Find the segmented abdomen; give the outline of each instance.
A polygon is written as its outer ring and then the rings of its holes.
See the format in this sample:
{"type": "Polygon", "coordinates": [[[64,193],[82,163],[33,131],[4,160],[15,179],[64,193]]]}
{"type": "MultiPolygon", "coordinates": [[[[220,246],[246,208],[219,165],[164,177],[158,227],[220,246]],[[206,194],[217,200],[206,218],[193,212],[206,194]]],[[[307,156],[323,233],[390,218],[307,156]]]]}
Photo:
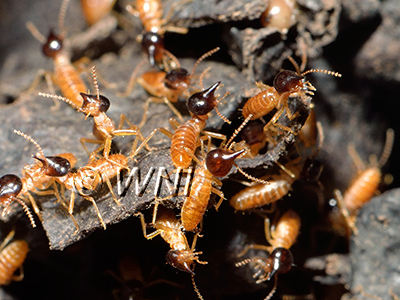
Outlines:
{"type": "Polygon", "coordinates": [[[242,109],[242,113],[245,119],[251,114],[254,116],[249,120],[254,120],[266,115],[276,106],[276,103],[279,99],[279,95],[273,87],[268,87],[267,89],[262,91],[248,100],[242,109]]]}
{"type": "Polygon", "coordinates": [[[193,231],[201,221],[207,208],[210,197],[212,185],[212,174],[208,170],[204,168],[200,168],[199,170],[196,170],[194,179],[193,179],[189,196],[186,199],[183,205],[181,213],[181,218],[182,224],[186,231],[193,231]]]}
{"type": "Polygon", "coordinates": [[[3,249],[0,255],[0,285],[5,285],[10,283],[12,279],[14,273],[23,263],[29,250],[28,244],[22,240],[18,240],[11,243],[3,249]]]}
{"type": "Polygon", "coordinates": [[[344,194],[344,200],[345,206],[349,212],[350,215],[354,215],[359,209],[373,197],[379,185],[381,177],[381,171],[377,168],[367,168],[364,172],[360,174],[344,194]]]}
{"type": "Polygon", "coordinates": [[[175,167],[185,169],[190,166],[192,161],[192,157],[185,148],[194,155],[196,149],[196,145],[201,131],[202,131],[205,126],[205,121],[201,120],[197,118],[192,118],[177,128],[172,138],[170,152],[172,161],[175,167]]]}

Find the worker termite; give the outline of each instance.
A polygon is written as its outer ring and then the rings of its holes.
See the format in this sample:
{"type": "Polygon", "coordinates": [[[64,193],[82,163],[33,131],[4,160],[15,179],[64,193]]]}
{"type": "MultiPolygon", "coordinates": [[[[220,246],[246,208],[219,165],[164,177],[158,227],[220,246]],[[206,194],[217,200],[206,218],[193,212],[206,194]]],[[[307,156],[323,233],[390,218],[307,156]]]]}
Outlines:
{"type": "Polygon", "coordinates": [[[83,14],[88,25],[90,26],[96,23],[111,12],[116,0],[82,0],[80,1],[81,5],[83,14]]]}
{"type": "Polygon", "coordinates": [[[65,176],[56,179],[61,185],[71,192],[69,206],[69,214],[72,215],[75,201],[75,192],[82,196],[86,200],[92,202],[102,226],[106,230],[106,225],[101,215],[94,198],[87,193],[93,192],[105,182],[110,192],[115,203],[119,206],[121,205],[113,191],[111,181],[116,176],[118,181],[120,180],[119,176],[122,169],[129,169],[128,165],[128,161],[129,158],[121,154],[112,154],[107,157],[105,157],[95,160],[80,168],[74,173],[70,172],[65,176]]]}
{"type": "Polygon", "coordinates": [[[15,232],[11,231],[4,240],[0,246],[0,285],[7,285],[11,283],[11,281],[21,281],[24,276],[22,265],[24,262],[26,257],[29,250],[29,247],[26,241],[22,240],[16,240],[10,243],[14,236],[15,232]],[[19,275],[14,274],[17,269],[21,269],[19,275]]]}
{"type": "Polygon", "coordinates": [[[286,115],[289,120],[293,119],[297,116],[297,112],[293,114],[290,110],[288,101],[291,96],[299,96],[303,102],[307,95],[313,95],[316,89],[309,81],[305,81],[305,75],[318,72],[338,77],[343,76],[337,72],[319,69],[311,69],[302,73],[301,74],[299,68],[296,63],[295,65],[297,72],[286,70],[280,72],[274,77],[273,86],[266,85],[260,82],[256,82],[256,86],[263,90],[262,91],[248,100],[244,106],[242,112],[243,115],[246,119],[251,113],[252,117],[251,120],[254,120],[264,116],[271,112],[274,108],[277,110],[269,122],[264,127],[264,132],[267,133],[272,129],[271,125],[287,131],[292,132],[290,128],[277,123],[281,115],[286,111],[286,115]]]}
{"type": "MultiPolygon", "coordinates": [[[[71,64],[71,54],[63,49],[63,43],[66,33],[64,27],[64,20],[67,7],[69,0],[63,0],[59,17],[59,29],[61,33],[59,35],[55,35],[51,29],[50,33],[46,39],[31,22],[27,22],[26,26],[36,39],[43,44],[42,51],[45,56],[53,59],[54,63],[54,73],[50,77],[49,72],[41,71],[40,72],[32,84],[30,90],[37,85],[39,79],[44,73],[48,84],[51,89],[51,93],[54,93],[52,86],[53,81],[60,89],[63,96],[71,100],[77,108],[82,106],[83,102],[82,98],[79,93],[82,92],[87,92],[88,88],[82,79],[80,78],[78,70],[71,64]]],[[[60,104],[56,101],[56,108],[60,104]]]]}
{"type": "MultiPolygon", "coordinates": [[[[281,169],[278,174],[266,175],[260,178],[269,182],[266,184],[259,184],[253,185],[254,183],[249,184],[250,186],[242,190],[233,196],[229,201],[230,205],[236,210],[247,210],[263,206],[274,202],[281,199],[288,194],[291,189],[292,184],[302,176],[306,176],[306,179],[317,180],[318,176],[320,175],[321,169],[320,165],[312,164],[312,159],[308,158],[304,160],[301,155],[295,159],[290,161],[284,165],[278,162],[276,162],[281,169]]],[[[317,126],[319,134],[319,147],[315,149],[310,157],[314,157],[320,148],[323,142],[323,134],[321,125],[317,122],[317,126]]],[[[305,134],[303,134],[309,138],[307,146],[315,146],[316,141],[310,141],[318,136],[305,134]]]]}
{"type": "MultiPolygon", "coordinates": [[[[104,148],[103,155],[106,159],[110,152],[112,140],[115,136],[136,135],[143,141],[143,137],[140,130],[137,126],[130,124],[125,115],[121,114],[119,125],[116,127],[112,119],[106,115],[106,113],[110,106],[110,100],[104,96],[99,94],[99,90],[97,82],[95,67],[92,67],[92,71],[95,88],[97,93],[95,95],[80,93],[80,95],[83,100],[83,104],[79,107],[73,103],[74,102],[65,97],[43,93],[39,93],[40,96],[61,100],[69,104],[79,111],[84,113],[88,117],[93,117],[94,123],[93,134],[97,139],[81,138],[81,142],[86,151],[91,157],[104,148]],[[88,150],[85,143],[101,144],[91,154],[88,150]],[[131,126],[127,129],[122,129],[125,120],[131,126]]],[[[147,149],[151,150],[147,145],[146,146],[147,149]]]]}
{"type": "Polygon", "coordinates": [[[375,156],[371,159],[370,166],[366,167],[357,153],[353,145],[348,145],[348,151],[359,171],[358,175],[342,196],[339,190],[334,190],[335,197],[337,201],[338,208],[345,218],[346,225],[345,234],[349,237],[351,229],[357,235],[357,229],[355,226],[355,222],[358,211],[368,202],[369,202],[377,191],[382,175],[380,168],[387,162],[392,150],[394,138],[394,133],[393,129],[388,129],[386,133],[386,140],[382,154],[378,161],[375,156]]]}
{"type": "Polygon", "coordinates": [[[167,72],[163,71],[150,71],[146,72],[140,77],[136,79],[136,75],[139,69],[140,65],[136,67],[132,74],[126,89],[125,93],[121,94],[123,96],[128,96],[132,90],[136,82],[138,83],[152,96],[147,99],[144,105],[144,113],[143,118],[139,126],[141,128],[145,123],[147,119],[147,114],[150,103],[165,103],[178,118],[182,121],[184,120],[178,110],[171,104],[178,102],[179,97],[182,96],[189,97],[189,87],[191,86],[193,77],[199,63],[206,58],[219,51],[219,47],[211,50],[201,56],[196,62],[190,74],[186,69],[180,67],[179,61],[174,56],[173,58],[176,63],[176,67],[167,72]]]}
{"type": "Polygon", "coordinates": [[[254,244],[247,245],[244,249],[237,257],[240,257],[247,253],[249,249],[255,249],[264,250],[271,254],[267,257],[254,257],[242,260],[234,265],[237,267],[243,266],[250,263],[254,263],[254,267],[257,271],[253,276],[256,280],[256,284],[266,281],[268,281],[275,276],[275,282],[274,287],[266,299],[270,299],[275,291],[277,284],[277,275],[285,273],[289,271],[293,264],[293,257],[290,248],[295,242],[299,234],[300,226],[301,224],[299,215],[295,212],[290,210],[283,214],[276,224],[275,228],[271,231],[269,218],[264,218],[265,234],[267,240],[271,246],[269,246],[254,244]]]}
{"type": "Polygon", "coordinates": [[[177,219],[173,210],[168,209],[155,205],[154,209],[152,226],[157,230],[147,235],[147,226],[142,212],[137,214],[140,216],[143,233],[146,239],[151,239],[158,235],[159,235],[169,244],[171,249],[166,253],[166,261],[172,266],[184,272],[191,274],[192,278],[192,282],[196,293],[200,299],[203,299],[194,282],[194,263],[207,264],[207,262],[199,260],[198,255],[202,254],[202,252],[195,252],[195,246],[197,241],[198,233],[195,234],[191,247],[189,247],[185,234],[182,230],[182,223],[177,219]]]}
{"type": "Polygon", "coordinates": [[[169,20],[171,17],[174,9],[176,9],[177,3],[173,3],[169,12],[165,18],[163,18],[163,6],[161,0],[136,0],[134,4],[130,4],[125,8],[128,12],[138,17],[142,22],[145,33],[137,38],[142,43],[142,47],[148,56],[150,65],[153,67],[157,64],[160,68],[164,69],[167,65],[165,60],[168,56],[169,52],[164,47],[164,43],[163,41],[165,32],[173,32],[182,34],[186,34],[188,30],[187,28],[168,25],[169,20]]]}
{"type": "Polygon", "coordinates": [[[272,27],[277,29],[285,36],[288,30],[296,21],[296,0],[270,0],[267,9],[263,12],[260,19],[262,26],[267,27],[272,27]]]}
{"type": "MultiPolygon", "coordinates": [[[[63,205],[68,210],[64,202],[61,198],[56,182],[56,178],[66,176],[73,168],[77,160],[75,156],[71,153],[63,153],[56,156],[45,156],[39,144],[30,136],[17,130],[14,130],[15,133],[23,137],[35,145],[39,152],[32,157],[37,161],[34,164],[26,165],[22,171],[22,176],[21,181],[22,185],[20,195],[24,196],[28,196],[30,202],[35,212],[41,220],[41,213],[34,198],[30,192],[43,196],[50,195],[54,195],[59,203],[63,205]],[[52,190],[48,189],[52,186],[52,190]]],[[[71,213],[70,216],[77,228],[77,224],[71,213]]]]}

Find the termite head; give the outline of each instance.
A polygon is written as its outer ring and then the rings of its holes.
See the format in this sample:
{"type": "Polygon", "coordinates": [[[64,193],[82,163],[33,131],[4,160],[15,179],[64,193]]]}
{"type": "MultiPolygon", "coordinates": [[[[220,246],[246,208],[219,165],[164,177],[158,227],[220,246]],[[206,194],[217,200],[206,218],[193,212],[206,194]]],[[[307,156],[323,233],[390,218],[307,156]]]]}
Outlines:
{"type": "Polygon", "coordinates": [[[33,156],[33,158],[39,160],[42,164],[44,168],[44,171],[45,175],[57,177],[61,177],[67,175],[71,170],[72,169],[71,164],[68,159],[58,156],[47,156],[42,158],[38,156],[33,156]]]}
{"type": "Polygon", "coordinates": [[[258,119],[248,123],[242,130],[240,134],[240,138],[246,142],[246,144],[251,145],[259,143],[261,143],[266,140],[265,138],[265,134],[263,129],[265,125],[265,124],[258,119]]]}
{"type": "Polygon", "coordinates": [[[47,38],[46,43],[43,44],[42,49],[43,54],[48,57],[53,58],[58,54],[59,54],[62,49],[63,44],[63,40],[61,37],[54,34],[53,30],[51,30],[47,38]]]}
{"type": "Polygon", "coordinates": [[[97,96],[97,95],[86,94],[81,92],[80,94],[84,100],[82,106],[81,110],[86,114],[95,117],[99,115],[100,113],[104,113],[107,112],[110,106],[110,102],[109,99],[102,95],[97,96]]]}
{"type": "Polygon", "coordinates": [[[151,67],[154,67],[156,63],[161,62],[163,57],[164,51],[164,41],[162,36],[157,33],[153,32],[147,32],[145,33],[144,33],[141,41],[142,49],[147,53],[151,67]]]}
{"type": "Polygon", "coordinates": [[[0,202],[2,202],[6,199],[12,197],[14,197],[18,195],[22,189],[22,183],[21,179],[17,176],[13,174],[9,174],[2,176],[0,179],[0,202]]]}
{"type": "Polygon", "coordinates": [[[166,261],[172,266],[180,270],[191,274],[194,275],[193,268],[194,260],[197,260],[197,255],[200,252],[196,253],[191,252],[193,251],[185,250],[172,250],[172,249],[167,252],[166,257],[166,261]]]}
{"type": "Polygon", "coordinates": [[[271,263],[271,270],[268,275],[267,280],[271,278],[276,274],[282,274],[288,272],[291,268],[293,264],[293,256],[290,250],[286,249],[287,248],[278,247],[273,250],[270,255],[268,259],[271,263]]]}
{"type": "Polygon", "coordinates": [[[296,72],[288,70],[286,70],[279,72],[275,77],[273,83],[273,85],[277,92],[281,94],[286,92],[290,92],[290,93],[302,90],[303,86],[303,81],[305,78],[305,76],[297,74],[296,72]]]}
{"type": "Polygon", "coordinates": [[[227,175],[230,171],[235,162],[234,163],[235,159],[242,155],[246,151],[243,149],[239,151],[235,152],[229,149],[224,148],[215,149],[210,151],[207,155],[205,161],[206,159],[206,167],[214,176],[219,177],[223,177],[227,175]]]}
{"type": "Polygon", "coordinates": [[[164,81],[164,85],[168,88],[174,90],[185,90],[189,87],[190,83],[191,77],[190,73],[185,69],[181,68],[177,68],[168,72],[165,77],[164,81]]]}
{"type": "Polygon", "coordinates": [[[207,115],[216,106],[217,102],[216,98],[215,98],[214,94],[221,82],[219,81],[213,85],[209,88],[200,92],[195,93],[190,96],[187,103],[187,107],[190,112],[194,115],[207,115]]]}

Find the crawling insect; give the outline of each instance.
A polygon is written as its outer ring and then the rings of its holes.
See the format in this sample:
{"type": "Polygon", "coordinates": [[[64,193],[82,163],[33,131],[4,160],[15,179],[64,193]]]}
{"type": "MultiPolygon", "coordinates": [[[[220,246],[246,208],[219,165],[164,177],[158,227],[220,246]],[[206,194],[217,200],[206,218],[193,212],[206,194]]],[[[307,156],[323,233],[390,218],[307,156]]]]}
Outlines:
{"type": "Polygon", "coordinates": [[[220,199],[216,206],[216,210],[221,205],[225,195],[219,190],[213,187],[213,183],[219,186],[222,186],[222,182],[216,177],[224,177],[229,173],[233,165],[237,166],[238,171],[244,175],[248,179],[264,183],[266,182],[249,175],[236,165],[235,159],[240,158],[245,152],[245,150],[241,150],[236,152],[230,149],[230,144],[236,136],[249,120],[249,117],[236,130],[228,142],[224,147],[212,150],[208,152],[204,160],[200,162],[197,157],[192,154],[187,149],[187,153],[195,160],[199,167],[196,168],[189,195],[182,206],[181,215],[182,224],[186,231],[193,231],[201,221],[207,208],[211,193],[214,193],[220,197],[220,199]]]}
{"type": "Polygon", "coordinates": [[[11,283],[11,281],[21,281],[24,276],[22,265],[24,262],[26,257],[29,250],[29,247],[26,241],[22,240],[17,240],[10,243],[14,236],[15,232],[11,231],[4,240],[0,246],[0,285],[7,285],[11,283]],[[20,269],[20,274],[16,275],[14,274],[17,269],[20,269]]]}
{"type": "Polygon", "coordinates": [[[88,25],[91,26],[96,23],[111,12],[116,1],[117,0],[82,0],[80,1],[81,5],[83,14],[88,25]]]}
{"type": "MultiPolygon", "coordinates": [[[[61,197],[56,183],[56,178],[66,176],[76,164],[77,158],[71,153],[63,153],[56,156],[45,156],[39,144],[30,136],[18,130],[14,130],[15,133],[23,137],[35,145],[39,152],[32,157],[37,161],[34,164],[26,165],[22,171],[22,176],[21,180],[22,186],[20,193],[23,196],[28,196],[30,202],[35,212],[41,220],[41,214],[34,198],[29,192],[44,196],[47,195],[52,195],[56,196],[58,202],[61,203],[68,211],[68,209],[61,197]],[[52,190],[48,189],[52,186],[52,190]]],[[[70,216],[76,226],[78,225],[71,213],[70,216]]]]}
{"type": "Polygon", "coordinates": [[[156,132],[160,131],[171,139],[171,145],[170,152],[173,165],[177,168],[179,173],[181,169],[187,169],[191,165],[194,154],[201,141],[207,139],[211,136],[217,138],[223,139],[226,137],[219,134],[215,134],[210,132],[207,135],[200,137],[201,132],[204,130],[208,117],[208,113],[215,109],[218,116],[228,123],[230,123],[219,111],[217,107],[218,103],[222,101],[227,94],[223,97],[217,100],[218,96],[213,95],[221,82],[217,82],[210,87],[200,92],[192,94],[189,98],[187,104],[188,109],[192,115],[192,118],[180,125],[176,120],[171,118],[169,121],[175,129],[174,134],[164,128],[157,128],[152,131],[147,138],[143,141],[142,145],[147,143],[153,137],[156,132]]]}
{"type": "Polygon", "coordinates": [[[357,229],[355,226],[356,216],[358,212],[366,203],[370,201],[377,191],[382,176],[381,169],[383,165],[387,162],[392,150],[394,138],[394,133],[393,129],[388,129],[386,133],[386,142],[381,156],[379,161],[375,159],[370,161],[370,166],[366,167],[357,153],[353,145],[349,145],[348,151],[359,171],[358,175],[342,196],[339,190],[334,191],[335,196],[339,209],[345,218],[347,224],[346,235],[350,236],[351,230],[357,235],[357,229]]]}
{"type": "Polygon", "coordinates": [[[135,69],[132,74],[126,89],[125,93],[121,94],[123,96],[128,96],[137,82],[152,96],[147,99],[144,105],[144,113],[143,118],[139,126],[141,128],[145,123],[147,119],[147,114],[150,102],[157,103],[166,103],[168,106],[181,121],[184,121],[178,110],[174,107],[172,103],[176,103],[181,96],[189,97],[189,87],[191,86],[193,77],[199,63],[206,58],[219,51],[219,47],[216,48],[211,50],[201,56],[196,62],[190,74],[186,69],[180,67],[179,61],[174,56],[173,59],[176,63],[176,67],[167,72],[165,71],[150,71],[146,72],[140,77],[136,79],[136,75],[140,67],[140,63],[135,69]]]}
{"type": "MultiPolygon", "coordinates": [[[[268,184],[259,184],[249,183],[250,186],[242,190],[233,196],[229,202],[234,209],[242,211],[251,209],[274,203],[288,194],[291,189],[292,184],[301,177],[314,181],[317,180],[322,170],[321,165],[317,163],[313,163],[313,157],[315,157],[322,145],[323,141],[323,134],[320,122],[315,124],[316,129],[319,134],[310,133],[308,129],[309,126],[313,127],[314,125],[308,124],[304,133],[302,128],[298,136],[302,136],[307,142],[302,144],[306,148],[314,148],[319,138],[319,143],[318,147],[314,149],[310,157],[304,160],[301,155],[295,159],[290,161],[284,165],[278,162],[276,162],[281,169],[278,174],[267,175],[262,177],[263,180],[268,180],[268,184]]],[[[313,123],[313,118],[309,120],[313,123]]]]}
{"type": "Polygon", "coordinates": [[[183,34],[187,34],[188,29],[184,27],[179,27],[168,24],[174,10],[176,9],[177,3],[173,3],[169,12],[165,18],[163,18],[163,6],[161,0],[136,0],[134,4],[130,4],[125,8],[128,12],[138,17],[142,23],[145,33],[138,37],[138,41],[142,43],[142,47],[148,56],[151,67],[153,67],[157,64],[161,69],[168,68],[167,60],[170,53],[164,47],[164,33],[168,31],[183,34]]]}
{"type": "Polygon", "coordinates": [[[277,275],[285,273],[289,271],[293,264],[293,257],[289,249],[295,242],[299,234],[300,226],[301,224],[299,215],[295,212],[290,210],[283,214],[276,224],[275,228],[271,233],[269,217],[264,219],[265,231],[265,235],[267,240],[271,246],[269,246],[254,244],[247,245],[244,249],[237,257],[240,257],[247,253],[249,249],[257,249],[264,250],[271,254],[266,258],[262,257],[255,257],[243,260],[235,264],[236,268],[251,263],[255,263],[255,269],[259,269],[252,277],[257,278],[256,283],[258,284],[265,281],[268,281],[275,276],[275,282],[274,287],[266,299],[270,299],[274,293],[277,285],[277,275]]]}
{"type": "MultiPolygon", "coordinates": [[[[84,113],[87,117],[91,116],[94,120],[93,134],[97,139],[81,138],[81,143],[91,158],[98,152],[104,149],[103,154],[105,158],[109,158],[112,140],[115,136],[136,135],[143,141],[143,137],[140,130],[137,126],[130,124],[125,115],[121,114],[120,120],[118,128],[115,125],[112,119],[106,115],[106,113],[110,106],[110,100],[104,96],[99,94],[99,90],[97,82],[95,67],[92,67],[92,71],[94,83],[97,94],[95,95],[80,93],[81,98],[83,99],[83,103],[81,107],[76,106],[70,99],[60,96],[43,93],[39,93],[40,96],[61,100],[69,104],[79,111],[84,113]],[[85,143],[90,143],[101,144],[91,154],[88,150],[85,143]],[[122,129],[125,120],[130,126],[128,129],[122,129]]],[[[147,150],[151,150],[151,148],[146,145],[147,150]]]]}
{"type": "Polygon", "coordinates": [[[121,154],[112,154],[107,157],[105,157],[95,160],[80,168],[74,173],[69,173],[65,176],[56,179],[62,186],[71,192],[69,206],[69,214],[72,215],[75,201],[75,193],[79,194],[86,200],[90,201],[94,206],[101,224],[105,230],[106,229],[106,225],[101,215],[94,198],[87,194],[96,190],[96,188],[100,187],[102,183],[106,183],[115,203],[119,206],[121,205],[113,191],[111,181],[116,176],[118,181],[120,180],[119,176],[122,169],[126,169],[129,170],[128,163],[129,158],[121,154]]]}
{"type": "Polygon", "coordinates": [[[283,34],[281,35],[286,35],[289,29],[296,21],[296,13],[297,7],[296,0],[271,0],[266,10],[262,14],[260,19],[263,27],[273,27],[279,30],[283,34]]]}
{"type": "Polygon", "coordinates": [[[2,217],[3,216],[9,213],[11,209],[10,205],[12,201],[16,201],[21,204],[23,208],[31,223],[32,227],[36,227],[36,225],[32,214],[30,210],[23,200],[17,198],[21,191],[23,186],[21,179],[17,176],[13,174],[8,174],[0,177],[0,202],[4,208],[2,213],[2,217]]]}
{"type": "Polygon", "coordinates": [[[163,207],[159,207],[157,202],[154,208],[152,225],[157,230],[147,235],[147,226],[145,222],[144,215],[141,213],[137,213],[140,217],[144,237],[147,239],[151,239],[158,235],[159,235],[169,244],[171,249],[166,253],[166,261],[172,266],[184,272],[191,274],[193,287],[199,299],[203,300],[203,299],[194,281],[194,266],[195,262],[202,264],[207,264],[207,262],[199,260],[198,255],[202,255],[202,252],[195,252],[195,246],[197,241],[198,233],[195,234],[191,247],[189,247],[185,234],[182,230],[182,226],[180,222],[176,217],[174,211],[163,207]]]}
{"type": "MultiPolygon", "coordinates": [[[[71,54],[63,49],[63,42],[66,35],[66,32],[64,28],[64,19],[69,0],[64,0],[62,3],[59,18],[59,29],[61,33],[59,35],[55,35],[51,29],[50,33],[46,39],[30,21],[26,25],[29,30],[36,39],[43,44],[42,51],[45,56],[53,59],[54,63],[54,73],[50,76],[49,72],[43,71],[39,73],[29,89],[32,90],[37,84],[40,78],[44,73],[48,84],[51,88],[51,93],[55,93],[52,84],[53,81],[60,89],[63,96],[71,100],[77,108],[82,106],[83,102],[80,92],[86,92],[88,89],[84,81],[80,78],[78,70],[71,64],[71,54]]],[[[59,106],[59,102],[55,101],[57,109],[59,106]]]]}
{"type": "Polygon", "coordinates": [[[337,72],[319,69],[311,69],[302,73],[301,74],[296,63],[297,73],[293,71],[285,70],[278,73],[275,77],[273,82],[273,86],[266,85],[260,82],[256,82],[256,86],[263,90],[262,91],[248,100],[244,106],[242,112],[243,115],[246,119],[251,113],[252,117],[251,120],[254,120],[264,116],[271,112],[274,108],[277,110],[269,122],[264,127],[264,132],[267,134],[269,130],[272,130],[271,125],[275,126],[285,131],[292,132],[290,128],[277,123],[278,120],[285,110],[287,118],[291,120],[297,116],[297,112],[293,114],[289,108],[289,97],[298,96],[302,99],[306,98],[309,95],[313,95],[316,89],[309,81],[305,81],[305,75],[318,72],[338,77],[343,76],[337,72]]]}

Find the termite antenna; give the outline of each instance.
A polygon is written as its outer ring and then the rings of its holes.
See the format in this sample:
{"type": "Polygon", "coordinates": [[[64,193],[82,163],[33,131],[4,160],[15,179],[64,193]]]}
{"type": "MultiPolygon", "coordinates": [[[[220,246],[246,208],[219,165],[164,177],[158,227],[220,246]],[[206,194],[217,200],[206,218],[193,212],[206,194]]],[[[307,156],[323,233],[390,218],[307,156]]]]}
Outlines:
{"type": "Polygon", "coordinates": [[[294,67],[296,71],[296,73],[300,75],[301,73],[301,71],[299,70],[301,70],[298,64],[293,58],[294,57],[289,56],[288,59],[292,64],[294,67]]]}
{"type": "Polygon", "coordinates": [[[28,21],[26,24],[26,27],[30,32],[34,38],[38,40],[41,44],[45,44],[47,40],[45,36],[39,32],[39,31],[36,27],[32,22],[28,21]]]}
{"type": "MultiPolygon", "coordinates": [[[[252,176],[239,167],[235,162],[234,164],[239,172],[243,175],[248,179],[262,184],[269,184],[269,181],[266,181],[252,176]]],[[[245,151],[244,153],[246,153],[245,151]]]]}
{"type": "Polygon", "coordinates": [[[274,294],[277,288],[277,274],[274,278],[274,284],[273,288],[264,300],[270,300],[274,294]]]}
{"type": "Polygon", "coordinates": [[[252,262],[260,261],[261,260],[265,260],[265,258],[259,257],[255,257],[251,258],[245,259],[239,262],[235,263],[235,267],[239,267],[243,266],[252,262]]]}
{"type": "Polygon", "coordinates": [[[393,147],[394,139],[395,134],[393,129],[389,128],[386,132],[386,140],[384,148],[381,156],[378,162],[378,164],[379,168],[380,168],[385,165],[388,159],[389,158],[393,147]]]}
{"type": "Polygon", "coordinates": [[[232,143],[233,139],[237,136],[244,127],[250,120],[253,116],[254,115],[250,114],[249,115],[242,123],[234,132],[228,141],[224,146],[224,148],[231,150],[234,144],[232,143]]]}
{"type": "Polygon", "coordinates": [[[15,130],[14,128],[14,133],[23,137],[29,141],[34,144],[39,151],[42,157],[44,157],[44,154],[41,147],[40,146],[32,137],[27,134],[24,133],[18,130],[15,130]]]}
{"type": "MultiPolygon", "coordinates": [[[[34,228],[36,227],[36,223],[35,222],[32,214],[28,206],[20,199],[16,197],[12,197],[14,201],[15,200],[16,201],[22,206],[25,213],[28,217],[30,221],[32,227],[34,228]]],[[[10,211],[10,204],[8,204],[4,209],[2,215],[4,218],[4,215],[9,213],[10,211]]]]}
{"type": "Polygon", "coordinates": [[[201,74],[199,79],[199,83],[202,90],[204,90],[203,81],[205,74],[209,72],[211,68],[212,67],[209,67],[205,69],[201,74]]]}
{"type": "Polygon", "coordinates": [[[300,76],[304,76],[310,73],[323,73],[329,75],[331,75],[337,77],[343,77],[341,76],[343,75],[338,72],[332,71],[321,69],[310,69],[300,74],[300,76]]]}
{"type": "Polygon", "coordinates": [[[95,66],[92,66],[91,71],[93,79],[93,82],[95,87],[97,99],[99,100],[100,96],[97,77],[96,72],[96,70],[95,66]]]}
{"type": "Polygon", "coordinates": [[[206,58],[212,55],[221,49],[219,48],[221,47],[217,47],[207,52],[200,57],[196,62],[194,66],[192,71],[191,75],[192,77],[196,69],[200,62],[204,60],[206,58]]]}
{"type": "Polygon", "coordinates": [[[57,95],[53,95],[53,94],[39,92],[38,95],[44,97],[48,98],[57,99],[63,101],[67,103],[79,111],[83,112],[82,108],[79,107],[73,102],[69,99],[68,98],[57,95]]]}
{"type": "Polygon", "coordinates": [[[217,114],[222,120],[228,124],[231,124],[231,121],[224,116],[222,114],[219,110],[217,106],[219,103],[220,102],[230,94],[230,92],[226,92],[224,96],[217,101],[215,106],[214,108],[217,114]]]}
{"type": "Polygon", "coordinates": [[[66,33],[64,26],[65,17],[67,8],[69,3],[69,0],[63,0],[60,10],[59,17],[59,24],[60,35],[63,37],[65,37],[66,33]]]}
{"type": "Polygon", "coordinates": [[[194,274],[191,274],[191,278],[194,289],[194,291],[195,291],[197,295],[200,300],[204,300],[204,299],[201,294],[198,288],[197,287],[196,282],[195,284],[194,274]]]}

